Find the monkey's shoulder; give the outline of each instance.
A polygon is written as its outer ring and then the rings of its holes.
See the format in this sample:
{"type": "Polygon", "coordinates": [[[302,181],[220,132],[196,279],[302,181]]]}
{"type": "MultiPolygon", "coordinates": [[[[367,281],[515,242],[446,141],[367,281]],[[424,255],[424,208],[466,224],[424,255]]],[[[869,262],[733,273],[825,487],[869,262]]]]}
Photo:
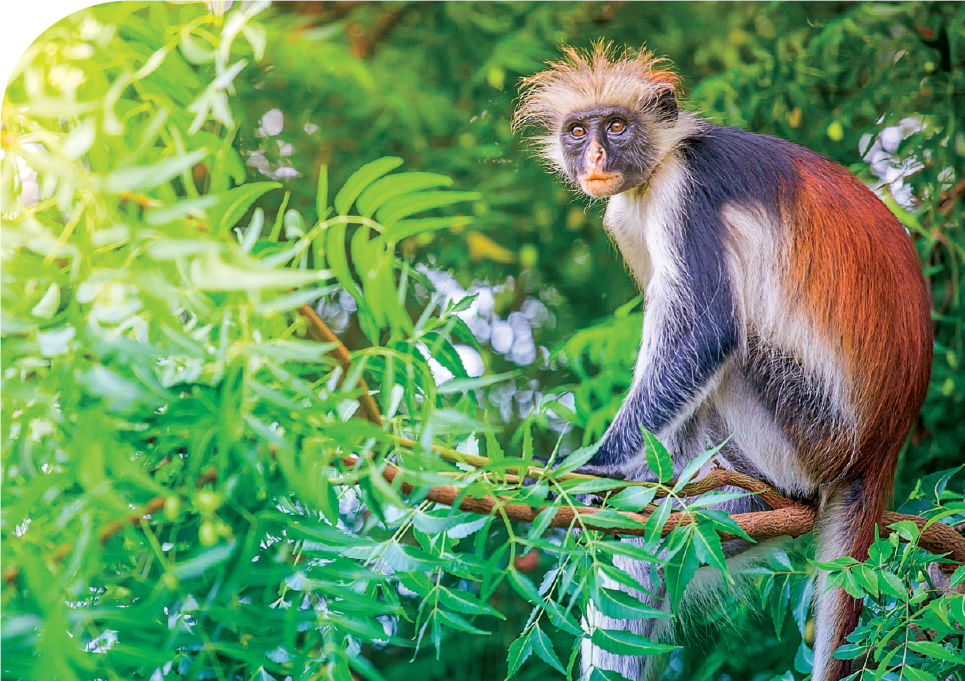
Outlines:
{"type": "Polygon", "coordinates": [[[708,125],[681,143],[680,150],[691,177],[698,179],[693,186],[695,198],[702,198],[719,210],[724,204],[760,202],[769,210],[777,211],[781,205],[786,203],[801,180],[800,165],[817,163],[820,156],[800,146],[779,138],[748,132],[739,128],[708,125]]]}
{"type": "Polygon", "coordinates": [[[897,225],[895,218],[873,192],[847,169],[815,152],[790,141],[767,135],[749,132],[738,128],[707,124],[681,142],[679,150],[692,180],[689,197],[694,203],[715,212],[729,206],[761,206],[775,219],[790,206],[803,207],[806,215],[816,211],[834,213],[839,220],[843,214],[859,215],[867,223],[897,225]]]}

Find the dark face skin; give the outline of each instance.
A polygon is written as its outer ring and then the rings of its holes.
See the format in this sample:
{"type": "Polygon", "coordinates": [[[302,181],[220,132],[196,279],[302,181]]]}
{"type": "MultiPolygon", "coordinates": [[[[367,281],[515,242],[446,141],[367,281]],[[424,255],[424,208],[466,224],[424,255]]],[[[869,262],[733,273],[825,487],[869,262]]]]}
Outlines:
{"type": "Polygon", "coordinates": [[[656,162],[647,132],[639,114],[625,107],[613,106],[572,113],[564,119],[560,137],[567,174],[587,194],[594,197],[610,196],[643,184],[650,175],[656,162]]]}

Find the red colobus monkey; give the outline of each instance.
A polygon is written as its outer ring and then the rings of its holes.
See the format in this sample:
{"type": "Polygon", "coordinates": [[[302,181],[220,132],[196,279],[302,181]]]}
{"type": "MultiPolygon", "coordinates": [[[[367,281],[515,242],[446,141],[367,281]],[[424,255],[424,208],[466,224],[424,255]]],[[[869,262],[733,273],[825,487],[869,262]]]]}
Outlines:
{"type": "MultiPolygon", "coordinates": [[[[587,55],[567,48],[564,60],[525,80],[515,125],[539,127],[541,155],[568,181],[593,198],[609,197],[604,222],[646,298],[642,338],[630,391],[586,471],[632,479],[654,479],[645,463],[641,426],[656,434],[669,448],[678,470],[707,446],[727,441],[722,453],[731,468],[767,481],[789,497],[813,499],[818,509],[817,540],[820,561],[843,556],[865,559],[891,488],[898,455],[926,393],[932,360],[930,305],[918,260],[906,231],[877,197],[848,171],[813,152],[783,140],[711,124],[677,107],[677,77],[644,50],[615,57],[601,44],[587,55]]],[[[858,623],[861,605],[839,588],[824,594],[824,579],[818,576],[813,681],[837,681],[847,674],[849,663],[830,656],[858,623]]],[[[646,678],[646,660],[611,654],[586,644],[583,664],[612,669],[631,679],[646,678]]],[[[589,624],[650,634],[653,620],[617,622],[591,611],[589,624]]],[[[627,559],[619,566],[649,586],[649,567],[627,559]]],[[[752,496],[727,504],[730,513],[761,509],[752,496]]],[[[724,547],[735,555],[747,546],[724,547]]]]}

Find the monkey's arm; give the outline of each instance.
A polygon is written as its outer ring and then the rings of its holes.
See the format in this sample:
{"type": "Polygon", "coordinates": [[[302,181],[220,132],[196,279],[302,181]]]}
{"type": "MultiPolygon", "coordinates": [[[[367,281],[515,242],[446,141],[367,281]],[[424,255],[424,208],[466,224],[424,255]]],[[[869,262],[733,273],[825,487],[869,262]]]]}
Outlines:
{"type": "Polygon", "coordinates": [[[659,437],[676,428],[690,415],[705,395],[715,374],[737,345],[738,325],[729,278],[718,257],[697,262],[685,256],[684,262],[688,267],[687,276],[674,278],[658,273],[648,288],[641,346],[631,388],[614,421],[604,436],[604,442],[586,467],[603,474],[625,473],[638,465],[643,449],[642,426],[659,437]]]}

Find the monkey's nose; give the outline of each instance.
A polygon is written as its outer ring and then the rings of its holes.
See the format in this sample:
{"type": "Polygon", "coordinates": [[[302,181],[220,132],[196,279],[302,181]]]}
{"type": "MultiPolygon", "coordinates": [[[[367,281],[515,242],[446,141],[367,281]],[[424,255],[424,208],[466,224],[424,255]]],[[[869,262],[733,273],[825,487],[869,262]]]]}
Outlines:
{"type": "Polygon", "coordinates": [[[586,158],[592,168],[600,168],[606,159],[606,151],[599,142],[593,141],[586,151],[586,158]]]}

